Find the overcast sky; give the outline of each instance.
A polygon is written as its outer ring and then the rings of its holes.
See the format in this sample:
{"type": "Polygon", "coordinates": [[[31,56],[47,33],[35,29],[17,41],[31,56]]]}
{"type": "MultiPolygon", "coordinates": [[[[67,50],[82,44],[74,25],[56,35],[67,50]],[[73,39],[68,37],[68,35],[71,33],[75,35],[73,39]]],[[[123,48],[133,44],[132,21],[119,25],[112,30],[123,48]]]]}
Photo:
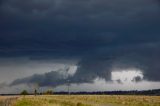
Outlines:
{"type": "Polygon", "coordinates": [[[120,90],[135,90],[156,89],[160,88],[160,28],[160,0],[0,0],[0,93],[12,92],[10,93],[18,92],[19,89],[29,89],[36,85],[41,89],[46,88],[53,88],[57,91],[66,90],[66,86],[67,80],[70,80],[72,91],[120,90]]]}

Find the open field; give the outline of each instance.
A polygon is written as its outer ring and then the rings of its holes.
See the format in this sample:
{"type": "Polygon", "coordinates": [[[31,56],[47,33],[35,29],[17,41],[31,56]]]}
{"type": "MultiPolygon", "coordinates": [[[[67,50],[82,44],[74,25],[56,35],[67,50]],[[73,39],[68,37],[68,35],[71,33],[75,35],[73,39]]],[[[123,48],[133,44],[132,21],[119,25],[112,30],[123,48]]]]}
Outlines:
{"type": "Polygon", "coordinates": [[[19,96],[0,96],[0,106],[12,106],[16,101],[17,103],[17,98],[18,100],[19,96]]]}
{"type": "Polygon", "coordinates": [[[113,95],[115,96],[105,95],[68,95],[55,95],[51,96],[32,96],[8,97],[0,97],[0,106],[160,106],[160,96],[121,96],[113,95]],[[7,102],[5,101],[12,102],[7,104],[2,104],[2,100],[3,101],[7,102]]]}

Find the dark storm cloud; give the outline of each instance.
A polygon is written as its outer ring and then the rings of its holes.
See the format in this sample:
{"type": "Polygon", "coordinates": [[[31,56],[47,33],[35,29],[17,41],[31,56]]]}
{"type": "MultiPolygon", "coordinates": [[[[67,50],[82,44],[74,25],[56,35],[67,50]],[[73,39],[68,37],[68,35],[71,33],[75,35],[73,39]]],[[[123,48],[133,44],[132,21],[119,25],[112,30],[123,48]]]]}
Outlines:
{"type": "Polygon", "coordinates": [[[135,82],[139,82],[143,80],[140,76],[135,77],[132,81],[135,82]]]}
{"type": "MultiPolygon", "coordinates": [[[[1,0],[0,15],[0,54],[1,57],[18,57],[16,56],[29,57],[32,59],[51,59],[60,58],[69,59],[74,58],[82,60],[78,64],[79,67],[75,75],[70,79],[74,82],[92,82],[97,76],[109,80],[111,76],[110,73],[114,67],[121,69],[130,68],[140,68],[144,74],[144,78],[149,80],[160,81],[159,75],[160,47],[160,33],[159,29],[160,25],[160,7],[157,0],[120,0],[122,1],[114,0],[65,0],[32,0],[28,1],[24,0],[1,0]]],[[[47,76],[43,75],[33,76],[26,80],[30,82],[30,79],[37,79],[41,77],[47,76]]],[[[46,78],[43,79],[47,84],[46,78]]],[[[20,82],[22,80],[16,80],[20,82]]],[[[53,72],[53,74],[57,74],[53,72]]],[[[58,78],[58,80],[62,80],[58,78]]]]}
{"type": "MultiPolygon", "coordinates": [[[[133,49],[129,50],[121,50],[124,48],[116,49],[115,53],[112,51],[113,54],[108,54],[104,50],[102,54],[102,52],[98,56],[97,53],[95,58],[94,55],[88,56],[82,59],[78,64],[78,68],[76,72],[73,76],[67,78],[60,74],[59,75],[59,71],[55,72],[51,72],[40,75],[34,75],[30,77],[19,79],[11,83],[11,85],[24,84],[37,83],[41,86],[54,86],[63,85],[67,83],[67,80],[70,80],[70,83],[77,83],[75,84],[84,83],[93,83],[94,79],[98,78],[97,77],[105,79],[106,81],[111,80],[111,71],[119,71],[127,69],[139,69],[143,71],[145,81],[146,80],[155,81],[159,81],[159,63],[159,59],[157,55],[160,53],[160,51],[157,51],[157,47],[154,51],[153,48],[155,48],[151,46],[150,48],[143,46],[144,47],[137,47],[133,49]],[[113,70],[111,69],[115,68],[118,70],[113,70]]],[[[139,82],[143,80],[144,79],[138,76],[131,81],[134,82],[139,82]]],[[[63,73],[67,70],[62,70],[63,73]]],[[[123,83],[116,80],[120,83],[123,84],[123,83]]]]}
{"type": "MultiPolygon", "coordinates": [[[[49,73],[41,74],[37,75],[37,74],[34,75],[29,77],[18,79],[14,81],[9,85],[12,86],[13,86],[21,84],[38,84],[40,87],[49,86],[57,87],[55,86],[67,84],[68,79],[71,82],[69,83],[74,83],[78,84],[83,83],[93,83],[93,80],[98,77],[103,78],[107,80],[110,80],[109,70],[107,70],[106,66],[106,62],[104,61],[96,61],[92,62],[90,61],[88,62],[81,63],[84,64],[80,66],[77,71],[74,75],[70,75],[68,74],[68,70],[70,70],[70,68],[66,68],[61,70],[48,72],[49,73]],[[100,70],[100,72],[97,72],[97,70],[100,70]],[[97,66],[93,66],[96,65],[97,63],[97,66]]],[[[79,64],[81,64],[80,62],[79,64]]]]}
{"type": "MultiPolygon", "coordinates": [[[[44,74],[36,74],[32,76],[21,79],[18,79],[12,82],[10,85],[11,86],[22,84],[28,84],[26,85],[35,84],[41,87],[46,86],[55,86],[53,87],[60,85],[66,84],[67,81],[65,80],[65,76],[60,74],[61,73],[57,72],[52,71],[44,74]]],[[[59,71],[61,71],[60,69],[59,71]]]]}

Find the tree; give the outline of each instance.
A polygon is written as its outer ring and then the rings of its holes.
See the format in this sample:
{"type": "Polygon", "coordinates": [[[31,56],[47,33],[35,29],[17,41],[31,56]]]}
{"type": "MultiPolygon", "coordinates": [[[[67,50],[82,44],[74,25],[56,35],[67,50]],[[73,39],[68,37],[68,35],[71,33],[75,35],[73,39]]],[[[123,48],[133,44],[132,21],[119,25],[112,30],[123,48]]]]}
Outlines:
{"type": "Polygon", "coordinates": [[[28,90],[23,90],[21,93],[21,95],[25,95],[23,96],[30,94],[26,91],[28,90]]]}
{"type": "Polygon", "coordinates": [[[47,90],[44,94],[48,95],[52,95],[53,93],[53,91],[51,90],[47,90]]]}

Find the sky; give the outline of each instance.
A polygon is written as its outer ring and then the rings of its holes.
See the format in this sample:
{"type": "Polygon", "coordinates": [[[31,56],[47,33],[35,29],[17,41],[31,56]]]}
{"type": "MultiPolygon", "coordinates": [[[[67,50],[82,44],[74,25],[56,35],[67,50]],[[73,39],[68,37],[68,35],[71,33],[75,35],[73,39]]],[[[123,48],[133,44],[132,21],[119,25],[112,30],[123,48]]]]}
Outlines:
{"type": "Polygon", "coordinates": [[[71,91],[100,91],[123,90],[138,90],[159,89],[160,87],[160,41],[160,0],[0,0],[0,93],[17,93],[24,89],[31,91],[36,88],[42,91],[46,89],[53,89],[56,91],[67,91],[67,83],[69,80],[71,91]]]}

